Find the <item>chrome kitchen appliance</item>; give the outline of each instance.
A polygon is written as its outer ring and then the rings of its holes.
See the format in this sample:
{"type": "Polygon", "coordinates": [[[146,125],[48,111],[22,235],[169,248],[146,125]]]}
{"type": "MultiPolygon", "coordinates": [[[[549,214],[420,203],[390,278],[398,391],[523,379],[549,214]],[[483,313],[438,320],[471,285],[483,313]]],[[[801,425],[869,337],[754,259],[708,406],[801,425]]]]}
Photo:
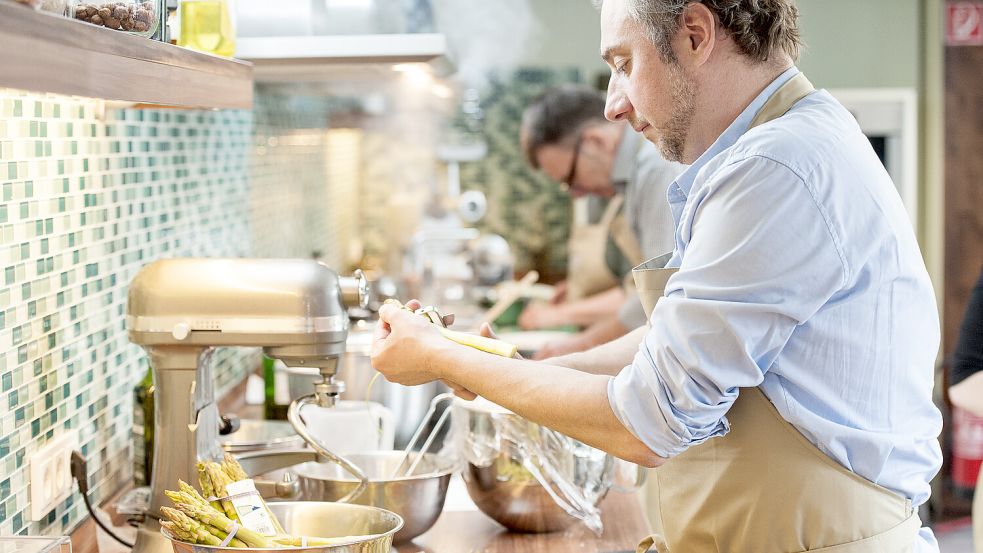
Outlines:
{"type": "MultiPolygon", "coordinates": [[[[367,304],[367,283],[359,270],[353,277],[340,277],[326,266],[310,259],[202,259],[180,258],[155,261],[141,269],[129,287],[127,323],[130,341],[144,347],[149,356],[155,383],[155,439],[150,514],[138,532],[135,553],[163,553],[171,551],[171,544],[161,536],[156,515],[165,503],[164,489],[175,487],[179,479],[193,483],[197,460],[220,458],[219,421],[209,358],[215,346],[242,346],[263,347],[266,354],[289,365],[318,367],[321,377],[312,394],[301,401],[331,407],[344,389],[344,383],[335,379],[339,361],[344,352],[349,323],[346,308],[367,304]]],[[[304,430],[296,402],[291,407],[291,422],[318,453],[338,463],[362,482],[349,496],[362,492],[366,481],[364,474],[352,464],[317,445],[304,430]]]]}

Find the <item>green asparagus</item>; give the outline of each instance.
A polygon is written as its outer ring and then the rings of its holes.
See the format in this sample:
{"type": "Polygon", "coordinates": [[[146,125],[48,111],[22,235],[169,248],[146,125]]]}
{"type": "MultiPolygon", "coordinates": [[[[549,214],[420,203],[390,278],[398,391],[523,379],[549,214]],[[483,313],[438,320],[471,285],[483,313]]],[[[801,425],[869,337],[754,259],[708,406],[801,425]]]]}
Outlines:
{"type": "MultiPolygon", "coordinates": [[[[204,497],[218,497],[213,488],[210,477],[209,477],[206,465],[204,462],[198,461],[197,466],[199,481],[204,497]]],[[[221,504],[217,499],[210,502],[211,506],[217,510],[222,510],[221,504]]]]}
{"type": "Polygon", "coordinates": [[[207,545],[216,546],[221,545],[222,539],[214,535],[205,527],[199,522],[174,509],[166,507],[161,507],[162,514],[172,523],[172,527],[183,536],[187,538],[193,538],[192,542],[207,545]]]}
{"type": "MultiPolygon", "coordinates": [[[[189,503],[179,503],[178,508],[189,517],[203,524],[211,526],[230,533],[237,523],[230,519],[222,513],[211,508],[189,503]]],[[[250,547],[269,548],[274,546],[272,540],[244,526],[239,526],[236,536],[250,547]]]]}
{"type": "Polygon", "coordinates": [[[235,458],[235,457],[228,453],[225,453],[222,465],[223,470],[232,482],[236,482],[248,479],[249,477],[235,458]]]}
{"type": "Polygon", "coordinates": [[[215,496],[225,499],[220,499],[222,509],[228,518],[234,520],[238,520],[238,516],[231,501],[227,498],[229,494],[226,488],[228,482],[227,477],[218,463],[212,462],[206,463],[206,470],[209,476],[215,496]]]}

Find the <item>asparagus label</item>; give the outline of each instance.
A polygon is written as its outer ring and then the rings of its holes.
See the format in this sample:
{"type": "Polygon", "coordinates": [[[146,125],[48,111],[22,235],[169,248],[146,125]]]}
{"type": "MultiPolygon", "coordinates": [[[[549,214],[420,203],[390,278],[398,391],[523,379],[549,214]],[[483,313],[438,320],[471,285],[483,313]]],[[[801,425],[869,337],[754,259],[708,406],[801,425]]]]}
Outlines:
{"type": "Polygon", "coordinates": [[[252,480],[246,479],[226,484],[226,489],[229,494],[229,498],[235,510],[242,525],[265,536],[275,536],[278,532],[252,480]]]}

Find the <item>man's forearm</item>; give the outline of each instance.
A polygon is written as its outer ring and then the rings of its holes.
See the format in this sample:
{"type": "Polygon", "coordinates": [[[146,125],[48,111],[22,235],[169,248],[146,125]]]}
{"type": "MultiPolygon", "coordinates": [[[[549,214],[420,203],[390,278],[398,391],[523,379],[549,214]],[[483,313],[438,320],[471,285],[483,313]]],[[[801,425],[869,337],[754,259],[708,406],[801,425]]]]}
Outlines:
{"type": "Polygon", "coordinates": [[[588,297],[561,305],[562,312],[567,324],[579,326],[589,326],[616,313],[626,297],[624,290],[620,286],[616,286],[588,297]]]}
{"type": "Polygon", "coordinates": [[[632,363],[639,346],[647,333],[649,327],[641,327],[617,339],[585,351],[553,358],[546,361],[551,364],[574,369],[592,374],[614,376],[626,366],[632,363]]]}
{"type": "Polygon", "coordinates": [[[524,360],[496,357],[468,348],[454,345],[433,361],[434,367],[444,379],[452,381],[532,421],[546,426],[623,459],[646,466],[656,466],[664,462],[623,426],[614,413],[608,401],[607,388],[610,377],[573,370],[561,366],[524,360]]]}

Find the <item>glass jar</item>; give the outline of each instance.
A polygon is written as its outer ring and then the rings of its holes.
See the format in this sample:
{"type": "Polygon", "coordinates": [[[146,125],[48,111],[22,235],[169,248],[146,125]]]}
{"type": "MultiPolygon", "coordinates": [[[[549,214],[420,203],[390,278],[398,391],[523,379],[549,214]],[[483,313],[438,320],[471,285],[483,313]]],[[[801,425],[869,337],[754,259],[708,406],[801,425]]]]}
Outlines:
{"type": "Polygon", "coordinates": [[[163,10],[163,0],[71,0],[69,7],[69,15],[81,21],[115,30],[131,33],[146,37],[153,37],[158,31],[163,10]]]}

